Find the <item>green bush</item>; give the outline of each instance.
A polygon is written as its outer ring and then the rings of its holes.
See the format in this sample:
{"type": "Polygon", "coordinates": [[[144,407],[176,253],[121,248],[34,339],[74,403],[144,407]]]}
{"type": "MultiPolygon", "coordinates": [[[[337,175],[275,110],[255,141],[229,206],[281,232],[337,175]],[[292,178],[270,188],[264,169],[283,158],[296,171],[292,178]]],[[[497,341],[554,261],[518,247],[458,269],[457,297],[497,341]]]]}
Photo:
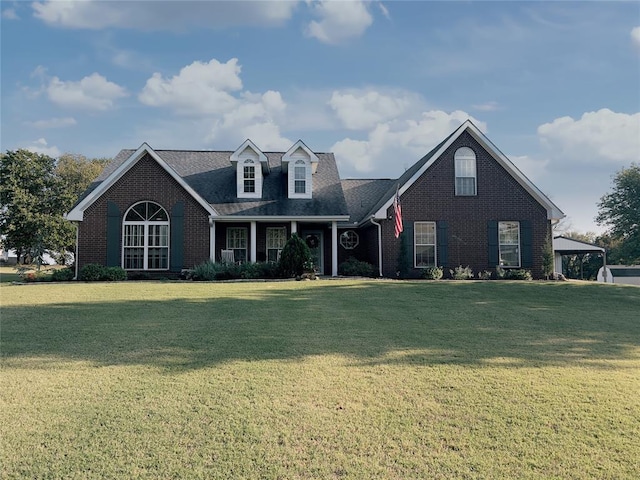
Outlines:
{"type": "Polygon", "coordinates": [[[479,279],[482,280],[490,280],[492,277],[492,272],[488,270],[483,270],[485,271],[480,272],[477,274],[479,279]]]}
{"type": "Polygon", "coordinates": [[[115,266],[110,267],[105,267],[102,275],[101,280],[106,281],[122,281],[127,280],[127,272],[123,268],[115,266]]]}
{"type": "Polygon", "coordinates": [[[443,268],[441,267],[429,267],[425,269],[424,269],[422,273],[422,277],[425,279],[430,280],[440,280],[443,276],[443,268]]]}
{"type": "Polygon", "coordinates": [[[215,263],[208,261],[194,267],[189,273],[189,278],[195,281],[208,281],[219,280],[242,279],[279,278],[279,268],[277,263],[271,262],[245,263],[240,265],[229,263],[215,263]]]}
{"type": "Polygon", "coordinates": [[[375,277],[378,275],[377,269],[370,263],[358,260],[352,257],[349,258],[349,259],[339,265],[338,270],[338,274],[345,276],[352,276],[375,277]]]}
{"type": "Polygon", "coordinates": [[[311,253],[309,248],[305,241],[295,233],[294,233],[286,243],[280,255],[279,266],[283,276],[288,277],[301,276],[304,272],[306,264],[311,261],[311,253]]]}
{"type": "Polygon", "coordinates": [[[449,270],[451,275],[454,280],[467,280],[473,278],[473,273],[472,269],[468,266],[467,267],[463,267],[460,265],[453,270],[449,270]]]}
{"type": "Polygon", "coordinates": [[[59,269],[54,270],[51,276],[52,281],[56,282],[60,282],[69,281],[73,280],[75,273],[73,269],[69,268],[65,268],[59,269]]]}
{"type": "Polygon", "coordinates": [[[101,265],[97,264],[85,264],[80,270],[79,275],[79,279],[83,281],[100,281],[104,273],[105,267],[101,265]]]}
{"type": "Polygon", "coordinates": [[[496,270],[496,274],[498,279],[511,280],[532,280],[532,276],[530,271],[525,269],[505,269],[497,266],[496,270]]]}
{"type": "Polygon", "coordinates": [[[127,279],[127,272],[120,267],[107,267],[97,264],[87,264],[80,269],[79,275],[79,279],[83,281],[122,281],[127,279]]]}

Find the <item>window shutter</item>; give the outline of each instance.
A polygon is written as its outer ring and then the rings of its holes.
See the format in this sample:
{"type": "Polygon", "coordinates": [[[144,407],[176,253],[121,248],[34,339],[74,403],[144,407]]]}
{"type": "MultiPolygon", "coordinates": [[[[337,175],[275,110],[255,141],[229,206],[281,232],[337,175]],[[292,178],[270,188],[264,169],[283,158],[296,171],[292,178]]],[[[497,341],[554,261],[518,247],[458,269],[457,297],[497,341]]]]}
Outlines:
{"type": "Polygon", "coordinates": [[[531,223],[529,220],[520,221],[520,232],[521,254],[522,268],[531,268],[533,264],[532,232],[531,223]]]}
{"type": "Polygon", "coordinates": [[[489,268],[495,268],[499,263],[499,256],[498,233],[498,222],[494,220],[490,220],[488,223],[488,264],[489,268]]]}
{"type": "Polygon", "coordinates": [[[447,226],[447,221],[438,221],[436,224],[437,248],[438,248],[437,266],[448,266],[448,249],[447,226]]]}
{"type": "Polygon", "coordinates": [[[106,266],[120,266],[120,259],[121,225],[121,219],[120,212],[116,204],[109,201],[107,204],[107,233],[106,238],[107,242],[106,255],[106,266]]]}
{"type": "Polygon", "coordinates": [[[414,247],[414,223],[405,221],[403,224],[403,231],[401,235],[400,240],[404,237],[404,247],[406,255],[405,258],[400,258],[404,255],[399,254],[398,269],[402,276],[406,276],[414,267],[415,261],[414,254],[415,256],[414,247]]]}
{"type": "Polygon", "coordinates": [[[173,205],[171,212],[170,235],[170,271],[179,272],[183,268],[184,258],[184,202],[180,201],[173,205]]]}

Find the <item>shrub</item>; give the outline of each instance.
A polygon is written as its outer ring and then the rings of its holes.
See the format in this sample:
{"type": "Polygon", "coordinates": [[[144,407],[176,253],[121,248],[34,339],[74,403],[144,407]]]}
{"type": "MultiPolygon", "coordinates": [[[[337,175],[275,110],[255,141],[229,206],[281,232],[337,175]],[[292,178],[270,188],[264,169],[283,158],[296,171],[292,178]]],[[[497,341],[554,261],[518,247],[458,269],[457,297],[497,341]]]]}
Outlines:
{"type": "Polygon", "coordinates": [[[530,271],[525,269],[505,269],[500,267],[496,267],[496,274],[499,279],[510,280],[532,280],[532,276],[530,271]]]}
{"type": "Polygon", "coordinates": [[[127,280],[127,272],[123,268],[115,266],[110,267],[105,267],[102,275],[101,280],[106,281],[122,281],[127,280]]]}
{"type": "Polygon", "coordinates": [[[473,273],[472,269],[468,266],[467,267],[463,267],[460,265],[453,270],[449,270],[451,275],[454,280],[467,280],[473,278],[473,273]]]}
{"type": "Polygon", "coordinates": [[[83,281],[122,281],[127,279],[127,273],[123,268],[114,266],[112,267],[107,267],[97,264],[87,264],[80,269],[79,275],[79,279],[83,281]]]}
{"type": "Polygon", "coordinates": [[[194,267],[191,273],[191,278],[195,281],[208,281],[215,280],[220,266],[223,264],[218,264],[208,261],[194,267]]]}
{"type": "Polygon", "coordinates": [[[305,241],[295,233],[294,233],[286,243],[280,255],[279,266],[283,276],[287,277],[300,276],[304,273],[305,263],[310,262],[311,258],[311,253],[309,248],[305,241]]]}
{"type": "Polygon", "coordinates": [[[64,268],[62,269],[58,269],[54,270],[51,276],[52,281],[56,282],[60,282],[69,281],[73,280],[75,271],[70,268],[64,268]]]}
{"type": "Polygon", "coordinates": [[[100,281],[104,273],[105,267],[101,265],[97,264],[85,264],[80,270],[79,275],[79,279],[83,281],[100,281]]]}
{"type": "Polygon", "coordinates": [[[480,280],[490,280],[492,277],[492,272],[488,270],[484,270],[484,271],[478,273],[477,275],[480,280]]]}
{"type": "Polygon", "coordinates": [[[352,276],[375,277],[378,273],[376,268],[370,263],[358,260],[352,257],[349,258],[349,259],[339,265],[338,270],[338,274],[346,276],[352,276]]]}
{"type": "Polygon", "coordinates": [[[422,274],[423,278],[424,278],[428,280],[440,280],[443,276],[443,268],[441,267],[429,267],[425,269],[424,269],[422,274]]]}

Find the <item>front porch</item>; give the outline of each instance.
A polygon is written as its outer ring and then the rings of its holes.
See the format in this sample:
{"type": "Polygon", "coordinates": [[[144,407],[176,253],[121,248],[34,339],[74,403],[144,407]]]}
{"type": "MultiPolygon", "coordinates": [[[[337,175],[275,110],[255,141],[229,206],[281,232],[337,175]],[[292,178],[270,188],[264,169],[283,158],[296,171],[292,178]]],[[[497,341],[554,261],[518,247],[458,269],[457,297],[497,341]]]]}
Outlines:
{"type": "Polygon", "coordinates": [[[252,262],[277,262],[287,240],[295,233],[304,239],[311,251],[313,263],[320,275],[338,276],[338,221],[343,219],[303,219],[275,221],[271,218],[263,220],[249,220],[242,218],[210,218],[210,260],[214,262],[233,262],[237,263],[252,262]]]}

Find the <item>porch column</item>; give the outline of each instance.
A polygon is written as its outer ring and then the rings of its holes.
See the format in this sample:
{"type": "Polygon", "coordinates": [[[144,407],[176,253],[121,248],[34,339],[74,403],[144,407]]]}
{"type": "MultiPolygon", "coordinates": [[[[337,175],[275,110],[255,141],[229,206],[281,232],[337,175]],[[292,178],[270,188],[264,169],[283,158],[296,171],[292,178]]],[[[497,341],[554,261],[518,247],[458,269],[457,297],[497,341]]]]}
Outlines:
{"type": "Polygon", "coordinates": [[[256,243],[257,235],[256,221],[252,221],[250,224],[250,263],[256,263],[257,253],[257,247],[256,243]]]}
{"type": "Polygon", "coordinates": [[[337,222],[333,221],[331,226],[332,240],[332,276],[335,277],[338,275],[338,243],[337,226],[337,222]]]}
{"type": "Polygon", "coordinates": [[[210,261],[215,263],[216,260],[215,255],[215,238],[216,228],[215,221],[212,216],[209,218],[210,232],[210,251],[209,253],[210,257],[210,261]]]}
{"type": "Polygon", "coordinates": [[[291,221],[291,234],[296,233],[297,233],[297,221],[291,221]]]}

